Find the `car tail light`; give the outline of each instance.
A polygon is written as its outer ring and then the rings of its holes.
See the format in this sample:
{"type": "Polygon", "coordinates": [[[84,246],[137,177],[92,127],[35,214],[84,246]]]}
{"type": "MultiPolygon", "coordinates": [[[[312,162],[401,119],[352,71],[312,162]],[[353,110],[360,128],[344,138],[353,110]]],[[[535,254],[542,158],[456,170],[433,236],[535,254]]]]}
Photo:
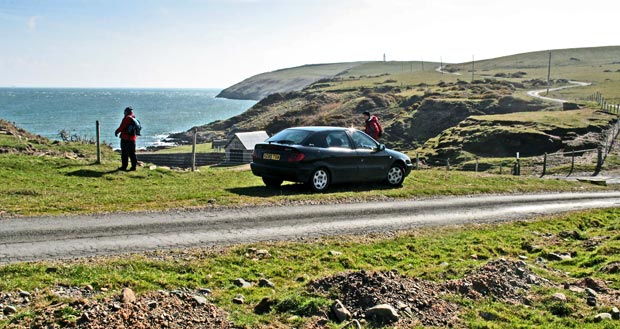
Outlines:
{"type": "Polygon", "coordinates": [[[305,157],[306,156],[302,153],[293,153],[289,156],[288,161],[289,162],[298,162],[302,161],[305,157]]]}
{"type": "Polygon", "coordinates": [[[259,159],[258,153],[256,149],[254,149],[252,154],[252,158],[254,162],[255,161],[259,159]]]}

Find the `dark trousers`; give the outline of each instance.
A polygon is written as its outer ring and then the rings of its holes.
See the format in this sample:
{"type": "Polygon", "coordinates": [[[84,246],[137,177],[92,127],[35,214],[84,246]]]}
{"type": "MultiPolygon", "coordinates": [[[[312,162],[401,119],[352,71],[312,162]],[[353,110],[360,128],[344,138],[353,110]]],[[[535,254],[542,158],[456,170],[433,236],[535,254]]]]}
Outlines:
{"type": "Polygon", "coordinates": [[[136,149],[136,142],[129,140],[121,139],[121,158],[122,164],[120,168],[127,169],[129,158],[131,161],[131,168],[135,169],[137,164],[136,149]]]}

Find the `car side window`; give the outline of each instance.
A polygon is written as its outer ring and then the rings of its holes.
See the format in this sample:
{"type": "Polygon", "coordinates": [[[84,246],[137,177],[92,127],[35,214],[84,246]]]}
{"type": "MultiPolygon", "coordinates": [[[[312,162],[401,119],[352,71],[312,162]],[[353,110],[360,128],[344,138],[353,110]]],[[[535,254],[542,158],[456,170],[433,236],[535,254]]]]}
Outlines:
{"type": "Polygon", "coordinates": [[[348,138],[345,131],[337,131],[335,132],[331,132],[327,135],[326,139],[327,143],[330,148],[351,148],[351,146],[348,138]]]}
{"type": "Polygon", "coordinates": [[[307,146],[314,147],[325,148],[329,147],[326,139],[326,134],[324,133],[315,133],[314,135],[310,136],[304,144],[307,146]]]}
{"type": "Polygon", "coordinates": [[[376,142],[370,137],[363,133],[358,131],[356,131],[352,133],[352,138],[355,144],[357,149],[369,149],[373,150],[378,148],[378,146],[376,142]]]}

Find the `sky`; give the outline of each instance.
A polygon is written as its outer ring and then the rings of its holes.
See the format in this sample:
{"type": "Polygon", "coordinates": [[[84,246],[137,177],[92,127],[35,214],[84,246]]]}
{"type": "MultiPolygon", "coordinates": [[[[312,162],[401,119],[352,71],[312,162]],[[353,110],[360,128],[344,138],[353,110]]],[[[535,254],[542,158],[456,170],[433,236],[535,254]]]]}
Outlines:
{"type": "Polygon", "coordinates": [[[382,60],[385,53],[387,60],[418,60],[457,63],[503,56],[526,52],[554,49],[620,45],[618,20],[620,1],[614,0],[363,0],[0,0],[0,87],[86,87],[137,88],[224,88],[259,73],[308,64],[382,60]]]}

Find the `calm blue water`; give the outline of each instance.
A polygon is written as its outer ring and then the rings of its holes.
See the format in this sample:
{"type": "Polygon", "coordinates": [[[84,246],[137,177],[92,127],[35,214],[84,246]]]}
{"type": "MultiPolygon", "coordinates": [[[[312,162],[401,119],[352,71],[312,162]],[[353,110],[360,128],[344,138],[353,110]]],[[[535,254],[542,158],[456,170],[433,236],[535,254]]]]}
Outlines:
{"type": "Polygon", "coordinates": [[[255,101],[234,100],[215,98],[220,90],[216,89],[72,89],[40,88],[0,88],[0,118],[13,122],[18,126],[36,134],[52,139],[59,139],[59,131],[64,129],[72,135],[95,139],[96,121],[100,122],[102,141],[118,148],[120,143],[113,133],[123,118],[124,107],[132,106],[135,114],[142,124],[142,135],[136,144],[140,148],[153,145],[162,145],[161,139],[172,133],[184,131],[196,126],[238,115],[254,105],[255,101]]]}

